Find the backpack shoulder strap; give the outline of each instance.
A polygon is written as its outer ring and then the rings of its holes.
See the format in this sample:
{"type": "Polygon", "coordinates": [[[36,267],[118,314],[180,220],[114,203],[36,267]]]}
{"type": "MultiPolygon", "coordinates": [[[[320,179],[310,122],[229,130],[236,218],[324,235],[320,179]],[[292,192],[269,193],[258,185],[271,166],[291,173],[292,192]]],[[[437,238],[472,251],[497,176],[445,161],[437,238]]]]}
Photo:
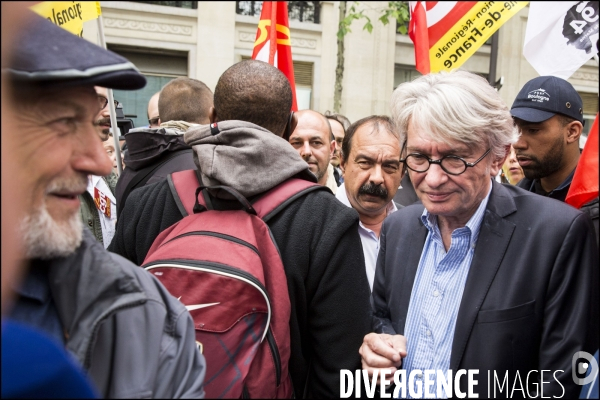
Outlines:
{"type": "Polygon", "coordinates": [[[311,191],[324,189],[329,190],[325,187],[302,179],[292,178],[276,186],[267,192],[259,199],[252,204],[258,216],[266,222],[282,210],[293,201],[311,191]]]}
{"type": "Polygon", "coordinates": [[[117,215],[119,216],[122,210],[126,200],[131,192],[136,188],[144,186],[147,182],[153,175],[152,174],[159,168],[171,159],[178,155],[176,151],[175,153],[170,154],[164,158],[157,164],[152,164],[138,171],[133,177],[124,190],[120,201],[121,205],[117,205],[117,215]]]}
{"type": "MultiPolygon", "coordinates": [[[[172,194],[180,212],[184,217],[190,215],[194,214],[193,210],[195,202],[195,198],[196,190],[200,185],[196,170],[185,170],[183,171],[179,171],[168,175],[167,180],[172,194]]],[[[200,203],[204,205],[202,196],[198,196],[200,203]]]]}

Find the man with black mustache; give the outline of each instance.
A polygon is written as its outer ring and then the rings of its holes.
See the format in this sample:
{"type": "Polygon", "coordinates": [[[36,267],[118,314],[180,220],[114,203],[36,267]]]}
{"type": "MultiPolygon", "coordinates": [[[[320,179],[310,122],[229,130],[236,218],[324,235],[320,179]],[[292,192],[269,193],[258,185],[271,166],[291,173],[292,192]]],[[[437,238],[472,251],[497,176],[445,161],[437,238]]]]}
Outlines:
{"type": "Polygon", "coordinates": [[[363,248],[367,277],[372,290],[376,263],[379,249],[379,237],[383,220],[390,214],[403,207],[392,200],[398,189],[402,176],[403,168],[400,163],[400,146],[398,136],[389,117],[385,116],[370,116],[357,121],[349,127],[343,140],[340,166],[344,172],[344,182],[338,189],[336,196],[343,204],[353,208],[358,212],[360,221],[358,229],[363,248]]]}

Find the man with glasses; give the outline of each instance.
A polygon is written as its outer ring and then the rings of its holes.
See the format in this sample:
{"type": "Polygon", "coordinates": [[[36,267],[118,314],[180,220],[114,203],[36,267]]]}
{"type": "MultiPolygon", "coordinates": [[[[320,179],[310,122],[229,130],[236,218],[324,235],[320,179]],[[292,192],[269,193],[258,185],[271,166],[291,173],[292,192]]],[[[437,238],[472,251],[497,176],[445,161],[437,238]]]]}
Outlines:
{"type": "Polygon", "coordinates": [[[598,258],[589,217],[567,205],[494,181],[512,144],[519,138],[509,111],[499,95],[482,77],[463,71],[431,74],[401,85],[392,94],[392,114],[403,143],[402,157],[421,203],[408,206],[388,217],[383,225],[373,291],[373,333],[366,336],[360,350],[363,366],[372,375],[376,370],[394,372],[400,368],[416,379],[408,380],[406,395],[413,397],[419,392],[439,397],[468,394],[467,375],[458,377],[451,393],[439,392],[437,370],[448,376],[449,371],[478,370],[469,393],[485,397],[539,396],[576,397],[580,390],[572,378],[571,360],[574,354],[584,350],[590,310],[589,297],[596,288],[591,278],[593,268],[597,268],[598,258]]]}

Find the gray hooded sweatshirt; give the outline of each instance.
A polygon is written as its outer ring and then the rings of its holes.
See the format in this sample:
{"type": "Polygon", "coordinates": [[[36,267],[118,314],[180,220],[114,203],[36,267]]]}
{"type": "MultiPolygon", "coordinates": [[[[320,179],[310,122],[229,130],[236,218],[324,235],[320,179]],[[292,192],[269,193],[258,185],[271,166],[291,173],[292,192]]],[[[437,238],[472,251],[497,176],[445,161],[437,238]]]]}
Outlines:
{"type": "MultiPolygon", "coordinates": [[[[262,193],[299,174],[306,179],[316,183],[316,177],[308,170],[308,165],[288,142],[272,133],[266,129],[249,122],[234,120],[217,122],[218,135],[215,129],[211,133],[211,125],[203,125],[191,128],[184,134],[184,141],[194,149],[194,160],[201,173],[202,184],[206,186],[223,185],[231,187],[235,189],[247,198],[262,193]]],[[[228,193],[215,193],[216,197],[229,198],[228,193]]]]}

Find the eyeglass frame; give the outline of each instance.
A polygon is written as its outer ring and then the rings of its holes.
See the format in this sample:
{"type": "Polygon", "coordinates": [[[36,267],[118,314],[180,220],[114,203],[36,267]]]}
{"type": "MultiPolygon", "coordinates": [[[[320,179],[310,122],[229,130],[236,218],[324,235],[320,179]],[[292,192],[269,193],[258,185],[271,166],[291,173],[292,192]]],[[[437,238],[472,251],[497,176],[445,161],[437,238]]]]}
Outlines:
{"type": "Polygon", "coordinates": [[[148,119],[149,124],[150,126],[158,124],[158,122],[160,118],[160,116],[157,116],[151,119],[148,119]],[[157,121],[155,123],[151,122],[153,121],[157,121]]]}
{"type": "MultiPolygon", "coordinates": [[[[109,102],[108,98],[105,97],[105,96],[98,94],[97,93],[97,97],[100,99],[101,98],[105,100],[105,102],[101,109],[102,110],[104,110],[108,104],[109,102]]],[[[113,101],[116,109],[120,103],[115,99],[113,101]]]]}
{"type": "MultiPolygon", "coordinates": [[[[467,171],[468,167],[473,167],[485,158],[491,151],[491,146],[479,159],[471,163],[466,161],[464,158],[454,155],[447,155],[437,160],[431,159],[424,155],[420,153],[412,153],[407,155],[404,159],[400,159],[400,162],[404,164],[407,168],[414,172],[421,173],[427,172],[431,166],[431,164],[438,164],[442,170],[446,173],[450,175],[457,176],[462,174],[467,171]],[[459,173],[450,172],[442,165],[442,161],[447,158],[450,158],[459,160],[463,162],[465,166],[463,171],[459,173]],[[416,170],[410,167],[406,160],[412,155],[424,157],[428,162],[428,166],[425,170],[421,171],[416,170]]],[[[402,149],[401,154],[404,152],[406,145],[406,141],[405,141],[402,149]]]]}

